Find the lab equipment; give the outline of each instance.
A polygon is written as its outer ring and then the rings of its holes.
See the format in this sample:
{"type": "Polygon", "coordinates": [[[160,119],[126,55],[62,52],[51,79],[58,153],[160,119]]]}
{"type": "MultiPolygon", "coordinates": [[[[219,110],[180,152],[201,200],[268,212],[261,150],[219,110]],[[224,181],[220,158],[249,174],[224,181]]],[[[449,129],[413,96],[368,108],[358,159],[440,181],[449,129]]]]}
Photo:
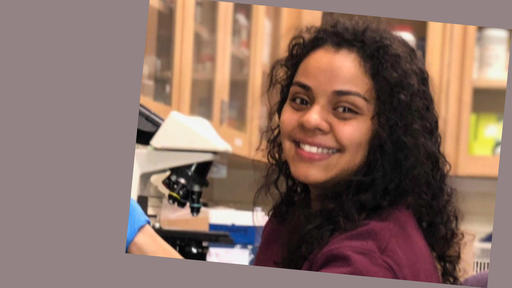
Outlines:
{"type": "Polygon", "coordinates": [[[145,190],[152,174],[168,171],[169,175],[163,180],[164,186],[169,190],[167,194],[169,203],[174,203],[181,207],[185,207],[188,203],[192,215],[198,215],[201,208],[202,189],[208,186],[207,176],[212,165],[220,153],[231,153],[232,149],[217,133],[208,120],[197,116],[187,116],[172,110],[167,118],[163,119],[143,105],[140,104],[137,134],[137,146],[135,151],[132,183],[131,198],[136,200],[138,196],[144,196],[145,190]]]}

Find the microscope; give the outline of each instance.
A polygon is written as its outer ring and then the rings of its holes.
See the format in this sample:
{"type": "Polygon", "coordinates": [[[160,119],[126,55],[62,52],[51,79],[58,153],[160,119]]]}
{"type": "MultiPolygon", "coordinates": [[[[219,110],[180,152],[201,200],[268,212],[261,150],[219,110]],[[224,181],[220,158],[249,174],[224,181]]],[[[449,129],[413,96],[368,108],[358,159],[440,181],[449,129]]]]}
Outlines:
{"type": "MultiPolygon", "coordinates": [[[[202,189],[208,186],[207,178],[213,163],[221,153],[232,153],[231,146],[219,136],[208,120],[195,116],[187,116],[175,111],[171,112],[167,118],[163,119],[144,106],[140,104],[138,122],[136,147],[132,180],[131,197],[141,203],[140,199],[148,199],[147,190],[152,175],[165,172],[169,173],[162,182],[163,186],[167,189],[167,201],[182,208],[189,204],[191,216],[197,216],[200,212],[202,205],[201,199],[202,189]]],[[[186,259],[205,260],[208,250],[208,243],[212,242],[226,244],[234,244],[233,240],[227,232],[214,232],[175,230],[163,229],[156,222],[152,227],[160,236],[186,259]]],[[[141,205],[145,213],[148,214],[147,201],[145,205],[141,205]]]]}
{"type": "Polygon", "coordinates": [[[169,175],[163,180],[163,184],[168,190],[167,197],[169,202],[181,207],[189,205],[192,216],[198,215],[202,206],[201,201],[202,189],[208,186],[207,176],[218,153],[231,153],[232,149],[217,133],[212,125],[206,119],[196,116],[187,116],[175,111],[171,112],[167,118],[163,119],[141,104],[139,108],[139,113],[137,135],[137,147],[135,153],[132,181],[131,197],[136,200],[139,196],[143,196],[151,176],[156,173],[169,171],[169,175]]]}

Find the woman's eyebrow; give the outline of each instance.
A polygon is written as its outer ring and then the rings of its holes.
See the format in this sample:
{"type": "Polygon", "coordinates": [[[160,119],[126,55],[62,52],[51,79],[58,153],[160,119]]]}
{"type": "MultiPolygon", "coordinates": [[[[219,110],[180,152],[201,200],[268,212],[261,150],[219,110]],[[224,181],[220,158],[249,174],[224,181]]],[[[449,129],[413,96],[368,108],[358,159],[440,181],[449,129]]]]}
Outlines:
{"type": "Polygon", "coordinates": [[[342,97],[345,96],[354,96],[358,97],[362,99],[366,102],[368,103],[370,102],[368,98],[364,95],[358,92],[349,90],[337,90],[333,91],[333,93],[334,95],[342,97]]]}
{"type": "MultiPolygon", "coordinates": [[[[354,96],[358,97],[362,99],[369,104],[370,100],[366,96],[358,92],[350,90],[336,90],[332,92],[334,95],[342,97],[345,96],[354,96]]],[[[307,92],[312,92],[312,88],[308,85],[300,81],[293,81],[291,85],[292,86],[296,86],[306,91],[307,92]]]]}
{"type": "Polygon", "coordinates": [[[312,92],[312,88],[308,85],[300,81],[293,81],[291,85],[292,86],[296,86],[308,92],[312,92]]]}

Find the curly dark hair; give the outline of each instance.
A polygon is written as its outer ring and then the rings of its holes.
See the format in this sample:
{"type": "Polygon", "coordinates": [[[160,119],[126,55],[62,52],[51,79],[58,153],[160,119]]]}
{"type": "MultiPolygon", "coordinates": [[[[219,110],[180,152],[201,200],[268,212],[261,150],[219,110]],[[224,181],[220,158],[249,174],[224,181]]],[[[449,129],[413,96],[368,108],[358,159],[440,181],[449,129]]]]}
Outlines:
{"type": "Polygon", "coordinates": [[[454,189],[446,183],[450,166],[441,150],[441,138],[438,128],[438,119],[429,85],[429,78],[422,56],[406,42],[383,27],[360,19],[348,21],[339,20],[326,26],[306,28],[291,39],[287,56],[274,62],[268,80],[268,92],[271,102],[267,128],[263,135],[261,144],[266,144],[268,164],[263,184],[259,188],[255,199],[268,195],[274,200],[270,215],[278,221],[286,222],[288,239],[280,265],[284,268],[300,269],[310,255],[325,245],[333,234],[354,230],[365,220],[371,219],[392,208],[402,205],[412,212],[435,259],[443,282],[451,284],[459,283],[458,273],[462,235],[459,230],[459,213],[455,206],[454,189]],[[370,140],[367,156],[362,165],[347,179],[337,185],[335,191],[325,191],[320,197],[321,209],[311,209],[309,187],[294,178],[286,161],[282,158],[279,119],[287,98],[292,82],[301,62],[312,52],[323,47],[330,47],[338,50],[345,49],[356,53],[362,61],[365,71],[372,81],[376,98],[374,121],[376,128],[370,140]]]}

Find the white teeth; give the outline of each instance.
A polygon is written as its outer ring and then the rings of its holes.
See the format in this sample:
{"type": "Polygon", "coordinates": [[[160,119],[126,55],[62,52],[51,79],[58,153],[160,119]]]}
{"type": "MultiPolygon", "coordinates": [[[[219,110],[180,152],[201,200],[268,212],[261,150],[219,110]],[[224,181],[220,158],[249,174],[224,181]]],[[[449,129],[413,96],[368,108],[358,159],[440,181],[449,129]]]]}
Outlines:
{"type": "Polygon", "coordinates": [[[301,149],[311,153],[324,154],[333,154],[337,152],[337,149],[333,149],[320,147],[308,145],[306,144],[300,143],[299,145],[301,149]]]}

